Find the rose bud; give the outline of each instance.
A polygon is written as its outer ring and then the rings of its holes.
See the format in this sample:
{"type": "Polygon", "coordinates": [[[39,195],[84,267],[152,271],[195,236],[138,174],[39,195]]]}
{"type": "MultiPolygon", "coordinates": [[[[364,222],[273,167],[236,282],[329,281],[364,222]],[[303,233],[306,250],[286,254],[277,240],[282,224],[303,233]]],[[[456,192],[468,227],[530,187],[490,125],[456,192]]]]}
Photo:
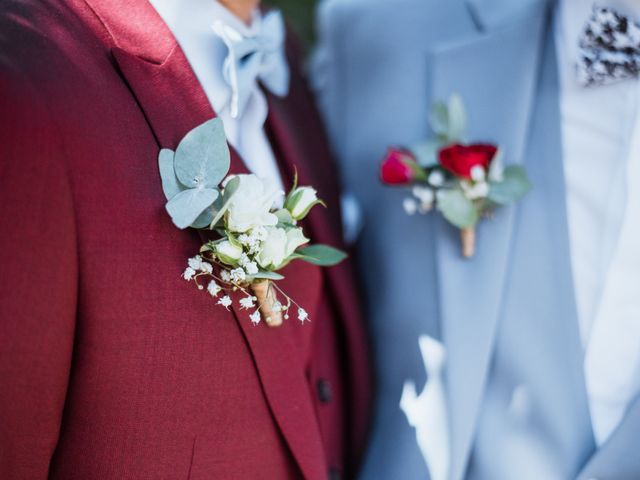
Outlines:
{"type": "Polygon", "coordinates": [[[389,148],[386,156],[381,166],[380,174],[382,182],[391,185],[403,185],[411,183],[418,180],[424,180],[426,176],[425,172],[418,164],[413,154],[407,150],[403,149],[389,148]]]}
{"type": "Polygon", "coordinates": [[[315,205],[322,204],[322,201],[318,199],[317,192],[314,188],[306,186],[298,187],[291,191],[287,197],[284,206],[290,213],[293,219],[298,220],[302,220],[315,205]]]}
{"type": "Polygon", "coordinates": [[[231,266],[235,265],[240,258],[243,252],[242,247],[235,244],[227,240],[221,242],[216,244],[214,251],[216,256],[224,263],[231,266]]]}
{"type": "Polygon", "coordinates": [[[481,167],[486,173],[491,162],[497,151],[497,147],[489,144],[475,144],[469,145],[453,144],[440,150],[438,155],[441,166],[458,177],[462,177],[471,180],[474,167],[481,167]]]}

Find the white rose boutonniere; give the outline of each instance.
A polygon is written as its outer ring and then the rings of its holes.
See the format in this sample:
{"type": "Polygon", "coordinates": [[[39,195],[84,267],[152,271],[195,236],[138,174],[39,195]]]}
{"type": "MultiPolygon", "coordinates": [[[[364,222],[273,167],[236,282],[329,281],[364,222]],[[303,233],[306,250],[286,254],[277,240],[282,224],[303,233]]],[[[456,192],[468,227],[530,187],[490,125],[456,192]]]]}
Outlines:
{"type": "Polygon", "coordinates": [[[303,219],[315,205],[323,204],[312,187],[297,185],[297,179],[288,195],[253,174],[228,175],[230,156],[221,120],[215,118],[197,127],[185,136],[175,151],[162,149],[158,158],[163,189],[168,200],[166,208],[176,226],[182,229],[189,227],[214,230],[220,237],[201,246],[199,254],[189,259],[187,268],[182,275],[185,280],[191,281],[217,299],[217,304],[228,309],[234,305],[228,291],[239,290],[246,296],[239,301],[239,309],[254,310],[247,316],[254,325],[264,319],[269,326],[278,326],[289,317],[289,310],[295,307],[298,319],[303,323],[309,320],[309,314],[278,287],[277,281],[284,278],[278,271],[292,261],[300,260],[321,266],[331,266],[340,263],[347,255],[328,245],[307,245],[309,240],[297,222],[303,219]],[[201,282],[207,278],[207,285],[201,282]]]}

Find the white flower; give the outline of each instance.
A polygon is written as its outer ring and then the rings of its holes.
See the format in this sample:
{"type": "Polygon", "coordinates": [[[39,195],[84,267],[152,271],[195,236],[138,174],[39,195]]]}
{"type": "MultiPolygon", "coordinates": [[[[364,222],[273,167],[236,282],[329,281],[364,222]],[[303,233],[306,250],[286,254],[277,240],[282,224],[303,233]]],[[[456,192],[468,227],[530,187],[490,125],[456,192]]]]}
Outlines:
{"type": "Polygon", "coordinates": [[[214,281],[210,281],[207,287],[208,292],[211,296],[216,297],[221,290],[222,290],[220,286],[214,281]]]}
{"type": "Polygon", "coordinates": [[[429,175],[427,180],[429,184],[436,188],[440,187],[444,185],[445,179],[445,177],[442,171],[436,169],[432,171],[429,175]]]}
{"type": "Polygon", "coordinates": [[[199,255],[196,256],[188,259],[188,264],[191,269],[196,270],[196,271],[201,269],[202,265],[202,257],[199,255]]]}
{"type": "Polygon", "coordinates": [[[227,240],[223,241],[215,245],[215,253],[218,258],[223,262],[230,265],[234,265],[240,258],[243,252],[242,248],[238,246],[227,240]]]}
{"type": "Polygon", "coordinates": [[[267,237],[262,243],[261,250],[257,256],[257,260],[260,266],[266,269],[275,269],[282,264],[286,256],[287,244],[288,240],[286,231],[283,228],[271,227],[267,229],[267,237]]]}
{"type": "Polygon", "coordinates": [[[200,268],[202,272],[210,274],[213,272],[213,267],[210,263],[203,261],[200,268]]]}
{"type": "Polygon", "coordinates": [[[433,205],[435,198],[435,194],[433,188],[417,185],[413,187],[412,191],[413,195],[419,200],[418,210],[421,214],[425,214],[429,212],[433,205]]]}
{"type": "Polygon", "coordinates": [[[486,173],[484,168],[480,165],[476,165],[471,168],[470,173],[471,179],[477,182],[479,182],[484,181],[486,177],[486,173]]]}
{"type": "Polygon", "coordinates": [[[250,258],[249,257],[246,253],[242,253],[239,258],[237,263],[241,266],[243,267],[247,266],[245,265],[250,262],[250,258]]]}
{"type": "Polygon", "coordinates": [[[220,273],[221,280],[226,283],[230,283],[231,281],[231,276],[229,271],[227,270],[222,270],[220,273]]]}
{"type": "Polygon", "coordinates": [[[227,309],[228,310],[232,303],[232,302],[231,298],[227,295],[224,296],[218,300],[217,304],[221,305],[227,309]]]}
{"type": "Polygon", "coordinates": [[[235,284],[242,283],[246,278],[246,273],[243,268],[237,268],[230,271],[230,278],[232,283],[237,283],[235,284]]]}
{"type": "Polygon", "coordinates": [[[251,231],[251,235],[255,240],[260,241],[264,241],[267,237],[268,233],[266,228],[262,226],[258,226],[260,227],[256,227],[251,231]]]}
{"type": "Polygon", "coordinates": [[[183,273],[182,275],[185,280],[190,281],[196,274],[196,270],[191,267],[187,267],[183,273]]]}
{"type": "Polygon", "coordinates": [[[307,243],[309,239],[305,237],[301,228],[295,228],[288,230],[286,234],[287,240],[285,251],[285,258],[289,257],[299,247],[307,243]]]}
{"type": "Polygon", "coordinates": [[[242,309],[247,309],[255,307],[255,305],[254,301],[255,297],[251,296],[246,296],[248,297],[241,298],[239,302],[242,309]]]}
{"type": "Polygon", "coordinates": [[[472,185],[468,182],[464,181],[461,184],[466,197],[471,200],[481,199],[487,197],[489,193],[489,184],[486,182],[479,182],[472,185]]]}
{"type": "Polygon", "coordinates": [[[285,203],[285,208],[290,212],[292,217],[296,220],[301,220],[307,215],[311,208],[319,202],[317,195],[317,191],[311,187],[306,186],[304,187],[299,187],[289,193],[285,203]]]}
{"type": "Polygon", "coordinates": [[[278,218],[270,211],[276,201],[283,196],[283,192],[269,182],[263,180],[252,174],[247,174],[243,175],[238,175],[240,182],[237,190],[233,195],[230,201],[228,210],[227,225],[230,230],[236,232],[243,233],[248,231],[255,227],[264,226],[275,226],[278,222],[278,218]]]}
{"type": "Polygon", "coordinates": [[[403,201],[403,207],[405,211],[408,215],[414,215],[416,212],[418,207],[417,203],[414,199],[410,198],[405,198],[403,201]]]}
{"type": "Polygon", "coordinates": [[[245,270],[248,275],[253,275],[257,274],[259,270],[257,265],[256,262],[251,261],[253,262],[249,262],[245,265],[244,266],[245,270]]]}
{"type": "Polygon", "coordinates": [[[255,325],[259,324],[261,320],[261,315],[259,311],[257,310],[249,316],[252,323],[255,325]]]}
{"type": "Polygon", "coordinates": [[[307,312],[303,309],[302,308],[298,308],[298,319],[303,323],[310,318],[307,312]]]}

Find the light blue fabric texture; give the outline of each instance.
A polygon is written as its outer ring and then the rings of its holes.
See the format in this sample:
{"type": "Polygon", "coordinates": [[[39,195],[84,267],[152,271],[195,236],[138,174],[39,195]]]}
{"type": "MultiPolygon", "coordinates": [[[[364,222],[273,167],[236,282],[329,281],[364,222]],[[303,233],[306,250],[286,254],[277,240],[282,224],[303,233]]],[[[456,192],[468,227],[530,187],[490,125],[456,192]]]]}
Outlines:
{"type": "Polygon", "coordinates": [[[422,333],[442,340],[448,355],[446,376],[451,444],[451,480],[640,479],[640,398],[631,406],[623,422],[607,443],[597,450],[593,439],[583,372],[583,360],[571,273],[559,117],[557,69],[552,31],[556,4],[545,0],[323,0],[319,10],[320,43],[312,67],[314,83],[346,185],[363,207],[364,227],[357,245],[360,277],[364,285],[377,369],[376,409],[371,439],[361,479],[428,479],[428,470],[416,443],[415,434],[398,405],[405,379],[422,386],[426,378],[417,340],[422,333]],[[469,260],[462,259],[458,232],[436,214],[408,216],[401,210],[406,191],[381,185],[377,169],[388,145],[412,145],[431,135],[426,118],[433,101],[447,99],[453,92],[461,94],[468,112],[468,138],[497,143],[505,148],[505,164],[524,164],[535,187],[517,206],[502,209],[478,226],[476,256],[469,260]]]}

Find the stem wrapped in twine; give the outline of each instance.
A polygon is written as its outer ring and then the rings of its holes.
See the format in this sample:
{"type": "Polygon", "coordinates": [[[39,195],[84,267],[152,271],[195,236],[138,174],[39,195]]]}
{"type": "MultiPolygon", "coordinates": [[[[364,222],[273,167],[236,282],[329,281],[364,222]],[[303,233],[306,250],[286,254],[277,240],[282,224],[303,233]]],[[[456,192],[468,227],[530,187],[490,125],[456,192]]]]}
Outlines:
{"type": "Polygon", "coordinates": [[[281,310],[279,309],[274,310],[274,306],[279,305],[276,289],[271,284],[270,280],[261,280],[251,284],[251,288],[256,296],[260,311],[266,324],[271,327],[277,327],[283,324],[283,316],[281,310]]]}
{"type": "Polygon", "coordinates": [[[474,227],[467,228],[461,229],[460,236],[461,234],[462,249],[462,253],[465,258],[471,258],[475,255],[476,233],[474,227]]]}

